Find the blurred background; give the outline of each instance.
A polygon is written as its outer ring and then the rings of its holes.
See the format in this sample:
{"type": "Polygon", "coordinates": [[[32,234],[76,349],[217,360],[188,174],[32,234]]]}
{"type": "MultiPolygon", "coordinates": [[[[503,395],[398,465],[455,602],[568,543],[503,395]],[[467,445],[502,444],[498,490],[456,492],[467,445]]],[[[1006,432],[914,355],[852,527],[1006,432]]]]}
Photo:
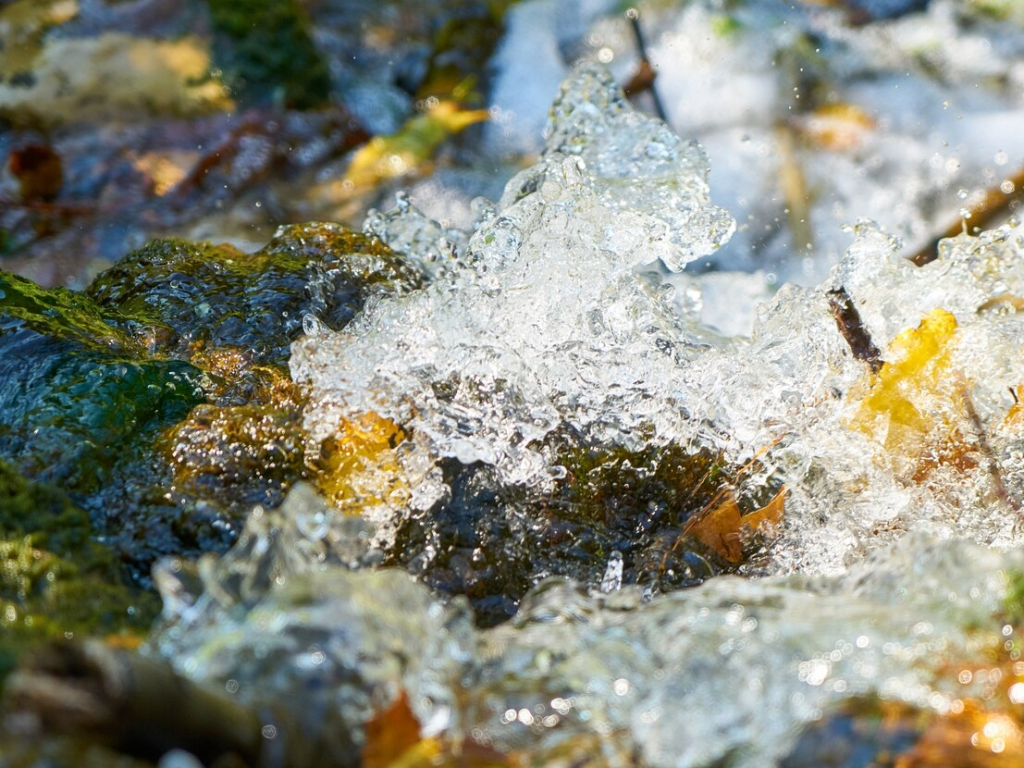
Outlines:
{"type": "MultiPolygon", "coordinates": [[[[13,0],[0,5],[0,266],[49,286],[82,287],[97,273],[156,235],[229,242],[253,251],[282,223],[325,219],[359,227],[370,207],[391,207],[400,188],[427,214],[451,226],[471,227],[474,196],[498,197],[506,180],[540,152],[549,103],[575,60],[604,61],[644,111],[662,114],[680,135],[701,141],[710,158],[712,198],[732,212],[740,227],[730,243],[711,259],[692,266],[711,305],[716,291],[759,297],[785,281],[818,283],[851,240],[843,228],[867,216],[903,240],[907,255],[925,259],[941,234],[1014,221],[1024,170],[1024,4],[1016,0],[748,0],[478,0],[13,0]]],[[[727,332],[744,331],[722,316],[716,322],[727,332]]]]}

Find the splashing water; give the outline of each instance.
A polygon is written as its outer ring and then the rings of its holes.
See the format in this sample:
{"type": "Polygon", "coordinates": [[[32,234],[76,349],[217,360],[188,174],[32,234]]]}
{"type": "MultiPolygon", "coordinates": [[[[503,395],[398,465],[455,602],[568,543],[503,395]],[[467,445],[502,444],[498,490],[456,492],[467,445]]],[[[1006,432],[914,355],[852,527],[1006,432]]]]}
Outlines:
{"type": "MultiPolygon", "coordinates": [[[[403,300],[379,302],[341,333],[297,343],[291,360],[294,378],[312,384],[316,400],[306,419],[314,436],[327,437],[342,416],[374,411],[413,428],[434,454],[495,465],[508,483],[534,483],[550,469],[535,446],[561,423],[604,440],[638,445],[655,436],[662,440],[678,434],[685,418],[678,407],[675,380],[681,363],[698,352],[659,289],[638,277],[634,267],[660,258],[674,270],[715,248],[729,236],[735,224],[725,212],[707,203],[706,164],[699,147],[682,141],[663,124],[634,112],[606,72],[587,66],[568,82],[553,109],[553,129],[540,162],[512,179],[495,211],[487,211],[461,256],[450,247],[446,267],[430,287],[403,300]]],[[[400,226],[376,219],[376,231],[400,246],[425,239],[399,234],[400,226]]]]}
{"type": "Polygon", "coordinates": [[[1018,510],[1024,484],[1024,409],[1015,404],[1015,388],[1024,382],[1024,258],[1005,230],[945,242],[936,261],[921,268],[899,258],[897,244],[868,222],[857,226],[853,245],[825,284],[813,289],[785,287],[760,309],[752,339],[714,346],[692,317],[674,313],[672,298],[635,268],[657,258],[676,269],[728,237],[732,220],[708,204],[702,156],[658,123],[631,111],[604,72],[585,66],[568,82],[554,108],[549,144],[538,164],[514,179],[495,208],[479,204],[480,223],[465,241],[409,208],[371,217],[372,231],[416,260],[434,281],[418,292],[373,303],[340,334],[321,328],[293,347],[292,374],[312,387],[307,423],[314,436],[329,437],[341,419],[372,411],[414,429],[403,460],[415,480],[410,506],[425,509],[446,490],[429,468],[437,456],[491,465],[505,484],[554,483],[558,468],[541,444],[549,432],[569,426],[593,440],[632,448],[673,442],[718,450],[735,463],[757,456],[789,485],[782,536],[773,545],[766,579],[719,577],[702,586],[649,599],[622,580],[623,556],[611,552],[600,587],[589,594],[562,578],[541,582],[511,621],[493,630],[476,630],[462,597],[443,604],[405,573],[373,570],[375,531],[362,520],[331,515],[306,488],[296,489],[279,511],[256,516],[231,554],[202,562],[194,585],[167,565],[156,578],[166,599],[165,625],[149,646],[187,675],[234,688],[254,704],[274,696],[303,703],[313,717],[336,712],[359,744],[361,723],[403,689],[427,735],[466,738],[540,766],[600,755],[599,765],[761,767],[785,760],[805,723],[816,721],[853,696],[875,696],[945,718],[964,698],[986,699],[976,684],[948,676],[955,665],[1020,659],[1016,630],[1024,568],[1018,510]]]}
{"type": "Polygon", "coordinates": [[[431,464],[438,456],[493,465],[503,483],[547,487],[565,472],[542,442],[555,429],[565,429],[596,443],[636,450],[667,443],[710,448],[741,464],[757,455],[788,487],[785,533],[770,568],[834,574],[869,550],[915,528],[1006,547],[1021,541],[1019,501],[1024,465],[1012,394],[1024,378],[1024,362],[1016,352],[1024,340],[1018,308],[1024,294],[1021,248],[998,230],[979,239],[947,240],[937,261],[919,268],[898,257],[898,243],[867,222],[856,226],[854,244],[825,284],[811,290],[787,285],[760,309],[752,340],[709,345],[715,334],[699,325],[699,313],[679,311],[671,289],[637,270],[656,259],[675,270],[720,245],[735,227],[729,215],[707,203],[706,164],[699,148],[675,137],[662,122],[633,111],[604,70],[585,64],[567,81],[553,107],[548,143],[538,163],[512,179],[497,206],[478,202],[479,225],[471,235],[443,229],[403,201],[395,212],[371,216],[369,229],[417,261],[435,279],[425,290],[375,303],[342,332],[316,334],[293,345],[292,376],[313,388],[306,425],[317,440],[330,437],[341,419],[372,411],[412,428],[414,439],[399,449],[415,488],[413,506],[424,510],[448,491],[431,464]],[[836,295],[846,295],[879,359],[858,359],[837,315],[836,295]],[[950,313],[950,331],[940,340],[920,324],[934,312],[950,313]]]}

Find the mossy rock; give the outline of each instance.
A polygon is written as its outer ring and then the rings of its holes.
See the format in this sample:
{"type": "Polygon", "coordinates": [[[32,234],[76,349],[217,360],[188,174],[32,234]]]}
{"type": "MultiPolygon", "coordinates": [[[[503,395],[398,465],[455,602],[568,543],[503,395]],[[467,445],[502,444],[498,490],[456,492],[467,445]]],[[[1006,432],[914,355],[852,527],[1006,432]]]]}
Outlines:
{"type": "Polygon", "coordinates": [[[214,245],[173,239],[157,240],[129,255],[101,275],[87,288],[87,295],[107,312],[146,319],[155,326],[166,325],[173,333],[158,347],[163,353],[186,359],[203,350],[231,348],[249,350],[251,364],[285,365],[291,342],[302,333],[303,314],[314,314],[329,327],[340,328],[349,321],[365,300],[375,291],[398,292],[420,286],[421,276],[409,263],[378,240],[333,224],[304,224],[285,227],[261,250],[248,255],[229,245],[214,245]]]}
{"type": "Polygon", "coordinates": [[[0,680],[8,673],[21,652],[46,640],[77,636],[137,635],[147,630],[158,610],[157,598],[125,584],[119,562],[111,551],[92,539],[90,517],[57,488],[25,479],[9,464],[0,459],[0,680]]]}
{"type": "Polygon", "coordinates": [[[229,246],[160,239],[131,254],[97,278],[85,292],[41,288],[27,280],[0,273],[0,454],[31,479],[58,482],[89,515],[135,576],[145,581],[153,560],[167,554],[193,555],[229,546],[253,504],[277,505],[290,485],[308,475],[301,415],[304,398],[288,379],[287,364],[291,342],[303,332],[303,318],[309,315],[331,328],[341,329],[371,296],[412,290],[421,284],[422,275],[410,262],[375,239],[330,223],[284,226],[266,247],[249,255],[229,246]]]}
{"type": "Polygon", "coordinates": [[[20,469],[34,478],[61,483],[71,491],[86,493],[107,479],[115,463],[138,448],[138,440],[155,436],[161,429],[185,416],[203,397],[200,385],[201,372],[187,363],[150,357],[144,341],[162,333],[160,325],[104,310],[87,297],[64,289],[45,290],[26,280],[0,272],[0,454],[16,460],[20,469]]]}

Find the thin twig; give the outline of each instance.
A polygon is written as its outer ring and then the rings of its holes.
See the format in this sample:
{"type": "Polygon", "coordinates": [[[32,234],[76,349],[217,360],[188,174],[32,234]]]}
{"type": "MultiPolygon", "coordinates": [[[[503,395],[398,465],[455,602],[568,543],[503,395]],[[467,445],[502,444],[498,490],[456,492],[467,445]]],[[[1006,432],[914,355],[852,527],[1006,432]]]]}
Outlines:
{"type": "Polygon", "coordinates": [[[967,215],[948,227],[943,233],[936,237],[909,259],[917,266],[923,266],[937,259],[939,242],[944,239],[955,237],[966,231],[974,231],[986,226],[999,217],[1011,213],[1024,199],[1024,167],[1014,175],[1004,180],[998,187],[990,188],[983,193],[979,202],[967,211],[967,215]]]}
{"type": "Polygon", "coordinates": [[[872,372],[876,374],[880,371],[882,364],[881,354],[864,325],[857,309],[844,287],[840,286],[829,291],[828,294],[830,307],[840,333],[848,345],[855,358],[868,364],[872,372]]]}
{"type": "Polygon", "coordinates": [[[985,458],[994,487],[996,496],[1018,515],[1022,514],[1021,503],[1010,494],[1006,485],[996,457],[988,441],[984,426],[971,397],[966,383],[961,381],[960,386],[966,412],[977,437],[979,450],[985,458]]]}
{"type": "Polygon", "coordinates": [[[637,47],[641,59],[638,71],[626,89],[627,95],[630,95],[630,86],[633,94],[646,90],[651,94],[656,114],[662,121],[668,122],[668,117],[654,84],[656,73],[650,61],[647,51],[644,36],[639,21],[639,13],[634,7],[625,13],[631,24],[637,47]]]}

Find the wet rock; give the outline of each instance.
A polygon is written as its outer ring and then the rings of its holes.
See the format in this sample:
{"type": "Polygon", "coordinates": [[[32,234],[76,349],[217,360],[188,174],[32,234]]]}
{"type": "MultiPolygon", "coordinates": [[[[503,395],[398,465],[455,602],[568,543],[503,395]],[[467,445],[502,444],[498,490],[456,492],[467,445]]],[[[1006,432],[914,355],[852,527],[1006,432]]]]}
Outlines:
{"type": "Polygon", "coordinates": [[[376,240],[328,223],[285,226],[263,249],[248,255],[228,245],[197,244],[179,240],[158,240],[130,254],[96,279],[85,293],[104,309],[156,319],[170,328],[174,336],[156,342],[158,351],[185,358],[205,349],[241,349],[252,365],[283,365],[288,358],[290,342],[303,333],[303,316],[313,314],[329,328],[342,328],[374,291],[408,291],[421,283],[420,275],[401,257],[376,240]]]}
{"type": "Polygon", "coordinates": [[[641,584],[649,594],[698,584],[706,578],[756,564],[762,543],[752,531],[742,537],[738,526],[733,532],[742,556],[731,562],[725,551],[700,540],[697,524],[726,502],[737,487],[744,516],[767,504],[779,486],[765,479],[762,468],[741,470],[706,450],[688,452],[677,446],[631,451],[570,441],[563,435],[556,441],[561,478],[550,491],[503,484],[499,472],[484,463],[464,465],[455,460],[442,461],[443,479],[451,491],[429,509],[401,519],[388,561],[405,567],[441,594],[467,596],[474,608],[476,621],[483,626],[498,624],[515,614],[524,595],[545,577],[569,577],[593,591],[615,591],[623,585],[641,584]]]}
{"type": "Polygon", "coordinates": [[[63,482],[138,576],[145,577],[153,560],[163,554],[222,550],[229,545],[253,503],[276,506],[291,483],[308,475],[300,413],[305,399],[283,372],[291,341],[312,325],[341,329],[370,297],[410,290],[421,282],[420,272],[377,240],[333,225],[313,224],[285,228],[262,250],[249,255],[230,247],[161,240],[131,255],[95,281],[85,293],[42,289],[26,280],[3,274],[0,316],[0,455],[14,460],[30,477],[63,482]]]}
{"type": "Polygon", "coordinates": [[[93,531],[88,514],[75,506],[65,494],[54,486],[25,480],[9,463],[0,460],[0,682],[21,653],[44,640],[86,635],[125,634],[136,637],[145,631],[157,613],[158,602],[154,596],[126,585],[121,568],[114,554],[92,539],[93,531]]]}
{"type": "Polygon", "coordinates": [[[109,478],[114,465],[153,438],[159,431],[185,416],[202,398],[199,370],[182,360],[159,359],[145,354],[144,337],[160,333],[160,325],[115,313],[106,314],[90,299],[63,289],[46,290],[12,275],[0,272],[0,452],[31,476],[62,484],[72,492],[87,493],[109,478]]]}
{"type": "Polygon", "coordinates": [[[315,46],[310,34],[309,21],[301,4],[295,0],[208,0],[213,28],[219,43],[216,52],[219,66],[224,69],[233,92],[251,101],[276,101],[288,106],[303,109],[323,105],[330,95],[331,83],[327,62],[315,46]]]}

